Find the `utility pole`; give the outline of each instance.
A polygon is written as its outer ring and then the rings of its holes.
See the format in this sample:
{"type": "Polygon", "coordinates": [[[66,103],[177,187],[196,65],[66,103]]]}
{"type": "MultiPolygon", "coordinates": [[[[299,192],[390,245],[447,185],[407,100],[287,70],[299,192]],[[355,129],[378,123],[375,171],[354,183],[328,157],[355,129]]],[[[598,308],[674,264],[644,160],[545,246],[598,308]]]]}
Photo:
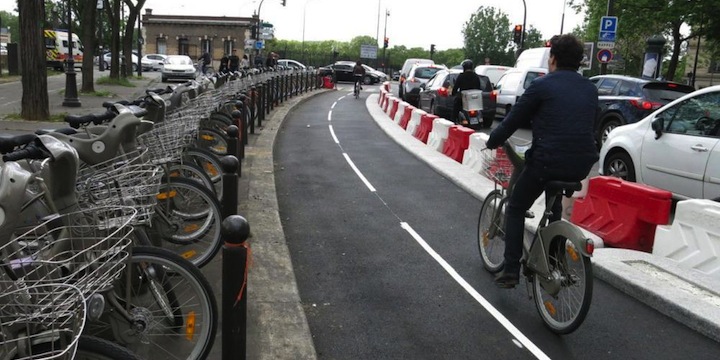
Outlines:
{"type": "Polygon", "coordinates": [[[520,46],[520,52],[524,51],[524,46],[526,27],[526,17],[527,11],[526,2],[527,1],[523,0],[524,11],[523,22],[521,37],[520,46]]]}
{"type": "Polygon", "coordinates": [[[138,33],[137,37],[138,55],[138,77],[142,77],[142,47],[144,40],[142,36],[141,27],[141,10],[139,7],[137,10],[137,25],[138,33]]]}
{"type": "MultiPolygon", "coordinates": [[[[606,16],[614,16],[614,0],[608,0],[607,12],[606,16]]],[[[607,74],[607,63],[601,63],[600,70],[600,74],[603,75],[607,74]]]]}
{"type": "Polygon", "coordinates": [[[96,8],[98,10],[99,24],[100,22],[98,36],[99,48],[100,52],[98,61],[99,71],[105,71],[104,63],[102,35],[103,35],[103,11],[104,0],[98,0],[96,8]]]}
{"type": "MultiPolygon", "coordinates": [[[[384,42],[386,41],[387,37],[387,19],[390,15],[390,11],[386,9],[385,19],[384,30],[384,42]]],[[[388,66],[386,54],[386,50],[388,45],[384,45],[383,52],[383,62],[385,70],[386,72],[388,68],[388,66]]]]}

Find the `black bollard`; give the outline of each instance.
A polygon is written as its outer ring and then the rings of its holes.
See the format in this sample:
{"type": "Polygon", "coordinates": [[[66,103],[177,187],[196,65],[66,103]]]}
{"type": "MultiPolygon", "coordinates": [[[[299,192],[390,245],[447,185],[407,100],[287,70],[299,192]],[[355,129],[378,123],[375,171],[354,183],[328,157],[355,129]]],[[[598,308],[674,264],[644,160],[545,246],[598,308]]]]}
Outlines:
{"type": "Polygon", "coordinates": [[[264,85],[265,84],[261,83],[257,85],[258,94],[257,104],[258,108],[257,111],[258,127],[262,127],[262,122],[265,118],[265,90],[264,85]]]}
{"type": "Polygon", "coordinates": [[[230,155],[226,155],[219,159],[223,172],[223,195],[221,201],[222,215],[223,219],[229,216],[237,214],[238,194],[237,184],[238,182],[238,172],[240,168],[240,161],[234,156],[230,155]]]}
{"type": "Polygon", "coordinates": [[[250,87],[250,117],[251,121],[250,126],[250,132],[251,134],[255,134],[255,120],[257,112],[256,113],[257,95],[257,90],[255,86],[254,85],[250,87]]]}
{"type": "Polygon", "coordinates": [[[223,219],[221,230],[221,235],[224,242],[222,252],[222,360],[246,360],[247,330],[247,282],[249,258],[249,246],[247,242],[250,232],[250,227],[246,219],[239,215],[231,215],[223,219]]]}
{"type": "MultiPolygon", "coordinates": [[[[241,129],[243,131],[242,136],[243,141],[242,142],[243,145],[248,145],[248,141],[249,129],[248,131],[250,121],[249,120],[249,114],[244,104],[248,102],[248,97],[242,93],[238,98],[242,105],[241,109],[243,126],[241,129]]],[[[241,158],[244,159],[244,151],[241,158]]]]}
{"type": "Polygon", "coordinates": [[[227,138],[227,154],[237,157],[238,149],[238,135],[239,131],[238,127],[234,125],[230,125],[226,130],[227,138]]]}
{"type": "Polygon", "coordinates": [[[231,114],[238,129],[237,144],[237,153],[228,153],[237,157],[242,160],[244,157],[244,147],[245,143],[244,134],[246,133],[244,129],[245,127],[245,122],[243,119],[244,115],[242,111],[237,110],[233,110],[231,114]]]}

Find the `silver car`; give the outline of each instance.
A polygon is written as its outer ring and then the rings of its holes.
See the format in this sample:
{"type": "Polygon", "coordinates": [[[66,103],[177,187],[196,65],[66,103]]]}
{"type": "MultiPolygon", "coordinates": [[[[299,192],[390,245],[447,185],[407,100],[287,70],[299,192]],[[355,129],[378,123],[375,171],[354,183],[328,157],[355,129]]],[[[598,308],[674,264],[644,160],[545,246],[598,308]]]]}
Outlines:
{"type": "Polygon", "coordinates": [[[445,65],[427,64],[416,64],[411,67],[405,80],[401,86],[402,88],[403,100],[415,106],[418,106],[420,91],[420,85],[424,84],[439,71],[448,69],[445,65]]]}

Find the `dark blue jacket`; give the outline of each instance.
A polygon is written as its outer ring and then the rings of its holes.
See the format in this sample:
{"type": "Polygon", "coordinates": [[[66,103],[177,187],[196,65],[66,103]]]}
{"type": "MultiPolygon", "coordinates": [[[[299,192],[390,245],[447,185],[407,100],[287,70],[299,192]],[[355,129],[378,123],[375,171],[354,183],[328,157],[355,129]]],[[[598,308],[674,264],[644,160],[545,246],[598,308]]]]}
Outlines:
{"type": "Polygon", "coordinates": [[[598,96],[596,87],[587,79],[573,70],[557,70],[534,80],[498,127],[493,130],[487,143],[487,147],[496,148],[508,139],[520,126],[532,127],[532,148],[525,154],[527,166],[532,166],[542,170],[550,179],[565,180],[579,180],[585,177],[599,157],[594,138],[594,122],[598,106],[598,96]]]}

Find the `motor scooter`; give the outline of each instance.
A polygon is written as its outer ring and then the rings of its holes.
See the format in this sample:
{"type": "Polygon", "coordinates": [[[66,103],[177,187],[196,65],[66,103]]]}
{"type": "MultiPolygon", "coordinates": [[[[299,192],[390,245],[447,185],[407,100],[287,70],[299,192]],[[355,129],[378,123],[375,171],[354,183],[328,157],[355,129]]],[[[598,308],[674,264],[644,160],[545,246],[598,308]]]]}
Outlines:
{"type": "Polygon", "coordinates": [[[488,128],[490,124],[484,124],[482,116],[483,104],[483,92],[480,90],[461,90],[462,107],[457,116],[458,124],[476,129],[484,126],[488,128]]]}

